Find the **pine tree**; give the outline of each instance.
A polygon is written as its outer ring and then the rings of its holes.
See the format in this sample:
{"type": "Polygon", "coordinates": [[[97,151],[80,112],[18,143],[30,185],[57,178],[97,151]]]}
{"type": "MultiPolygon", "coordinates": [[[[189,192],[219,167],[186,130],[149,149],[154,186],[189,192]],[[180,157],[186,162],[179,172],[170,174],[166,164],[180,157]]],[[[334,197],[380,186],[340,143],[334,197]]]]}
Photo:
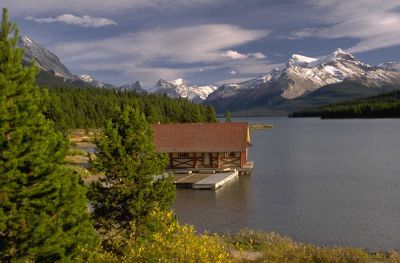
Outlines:
{"type": "Polygon", "coordinates": [[[226,122],[231,122],[231,113],[228,109],[225,113],[226,122]]]}
{"type": "Polygon", "coordinates": [[[95,243],[96,238],[88,213],[84,187],[77,176],[60,165],[66,155],[67,143],[62,134],[55,131],[52,123],[46,120],[41,111],[40,91],[35,85],[36,68],[32,65],[28,67],[24,67],[21,62],[23,50],[17,48],[18,36],[18,30],[15,24],[8,22],[8,14],[7,9],[3,9],[0,33],[0,261],[22,261],[53,262],[59,260],[69,260],[79,253],[78,245],[89,246],[95,243]]]}
{"type": "Polygon", "coordinates": [[[105,172],[105,177],[91,187],[90,198],[94,208],[94,212],[99,231],[110,237],[113,234],[121,234],[127,238],[130,233],[139,236],[146,231],[146,221],[150,213],[156,209],[165,209],[169,208],[174,197],[175,193],[171,178],[169,177],[155,181],[152,176],[161,174],[166,164],[167,159],[165,154],[156,153],[153,141],[153,132],[142,113],[127,106],[125,109],[116,114],[114,118],[108,121],[105,126],[102,137],[96,139],[97,157],[94,164],[97,169],[105,172]]]}

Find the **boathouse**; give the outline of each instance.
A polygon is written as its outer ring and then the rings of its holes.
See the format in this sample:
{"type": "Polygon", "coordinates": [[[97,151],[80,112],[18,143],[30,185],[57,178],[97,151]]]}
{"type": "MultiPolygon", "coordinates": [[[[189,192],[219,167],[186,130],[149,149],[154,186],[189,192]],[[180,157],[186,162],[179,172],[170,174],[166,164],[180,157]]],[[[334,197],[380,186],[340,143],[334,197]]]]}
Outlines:
{"type": "Polygon", "coordinates": [[[248,148],[250,145],[250,136],[248,123],[244,122],[227,122],[223,123],[196,123],[174,124],[154,124],[153,126],[156,151],[167,153],[169,157],[168,169],[174,170],[185,169],[183,170],[210,169],[220,170],[230,168],[244,171],[246,169],[251,171],[252,163],[247,160],[248,156],[248,148]]]}

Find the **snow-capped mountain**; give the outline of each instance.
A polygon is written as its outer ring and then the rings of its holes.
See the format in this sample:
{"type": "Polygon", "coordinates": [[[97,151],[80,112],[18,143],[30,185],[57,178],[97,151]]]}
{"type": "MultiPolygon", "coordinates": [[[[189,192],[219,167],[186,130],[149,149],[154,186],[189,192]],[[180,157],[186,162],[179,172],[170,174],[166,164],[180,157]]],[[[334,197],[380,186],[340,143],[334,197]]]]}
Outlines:
{"type": "Polygon", "coordinates": [[[244,90],[253,89],[262,86],[267,86],[271,88],[277,87],[281,88],[282,92],[281,97],[288,99],[293,99],[302,95],[307,92],[311,92],[325,85],[340,82],[346,79],[357,79],[371,86],[380,84],[397,82],[400,78],[396,71],[400,71],[400,65],[396,63],[387,63],[374,67],[359,61],[352,55],[340,49],[338,49],[330,55],[319,58],[312,58],[297,54],[293,54],[283,69],[276,68],[264,76],[258,79],[254,79],[239,83],[222,85],[216,92],[210,95],[210,99],[218,97],[222,98],[236,95],[244,90]]]}
{"type": "Polygon", "coordinates": [[[91,75],[88,74],[84,74],[80,76],[79,79],[88,84],[95,87],[103,87],[104,85],[104,84],[93,78],[91,75]]]}
{"type": "Polygon", "coordinates": [[[214,105],[217,108],[223,105],[227,108],[234,108],[234,104],[251,105],[253,101],[262,104],[261,98],[270,101],[275,101],[280,98],[286,100],[292,100],[313,92],[326,85],[331,84],[340,83],[345,80],[355,81],[367,87],[376,88],[386,85],[400,84],[400,64],[391,62],[373,66],[363,63],[358,60],[351,54],[337,48],[332,54],[318,58],[307,57],[302,55],[293,54],[286,64],[280,69],[276,68],[261,78],[233,84],[225,84],[218,88],[214,93],[210,94],[205,103],[214,105]]]}
{"type": "Polygon", "coordinates": [[[258,86],[266,81],[265,79],[261,78],[259,79],[253,79],[246,81],[238,83],[224,84],[221,86],[214,92],[209,95],[211,100],[213,97],[220,98],[224,98],[236,95],[242,91],[252,89],[258,86]]]}
{"type": "Polygon", "coordinates": [[[39,68],[46,71],[52,71],[55,76],[61,77],[66,79],[75,80],[78,78],[71,73],[67,67],[63,65],[57,56],[53,53],[31,39],[25,36],[20,36],[18,46],[25,49],[23,60],[29,64],[33,59],[39,68]]]}
{"type": "Polygon", "coordinates": [[[70,84],[74,86],[85,87],[85,86],[102,87],[112,88],[113,86],[109,84],[103,83],[95,79],[91,76],[89,74],[85,74],[79,77],[73,74],[60,60],[56,55],[47,49],[30,38],[25,36],[20,36],[18,46],[25,49],[25,52],[23,58],[24,63],[28,64],[32,61],[34,61],[36,65],[41,71],[38,77],[38,83],[48,86],[50,86],[54,83],[63,83],[70,84]]]}
{"type": "Polygon", "coordinates": [[[300,96],[307,92],[311,92],[325,85],[341,82],[345,79],[357,80],[368,86],[377,86],[389,83],[399,82],[400,75],[393,72],[389,72],[383,68],[377,67],[373,67],[358,60],[351,54],[339,49],[338,49],[331,54],[317,59],[294,54],[289,61],[279,76],[280,80],[287,80],[288,84],[283,90],[282,97],[292,99],[300,96]],[[293,79],[294,83],[288,81],[293,79]]]}
{"type": "Polygon", "coordinates": [[[135,91],[139,93],[147,92],[141,87],[141,85],[139,81],[136,81],[134,82],[127,83],[121,86],[120,89],[124,91],[135,91]]]}
{"type": "Polygon", "coordinates": [[[172,98],[186,98],[193,102],[199,103],[206,99],[210,93],[214,92],[218,87],[210,85],[204,86],[188,86],[184,80],[180,78],[172,81],[167,81],[160,79],[154,88],[150,90],[150,92],[157,93],[165,94],[172,98]]]}
{"type": "Polygon", "coordinates": [[[400,63],[392,62],[385,62],[387,63],[382,63],[377,66],[379,68],[390,71],[395,71],[400,72],[400,63]]]}

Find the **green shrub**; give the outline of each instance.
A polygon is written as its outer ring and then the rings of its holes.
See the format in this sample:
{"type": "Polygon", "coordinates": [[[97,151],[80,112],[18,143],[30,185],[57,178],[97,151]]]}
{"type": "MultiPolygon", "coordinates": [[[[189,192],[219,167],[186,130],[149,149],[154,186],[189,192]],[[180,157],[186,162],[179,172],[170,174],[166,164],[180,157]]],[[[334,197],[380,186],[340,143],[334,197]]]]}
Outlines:
{"type": "Polygon", "coordinates": [[[138,238],[132,235],[129,240],[125,241],[116,236],[115,239],[116,244],[124,247],[123,251],[123,255],[116,255],[105,251],[100,248],[93,253],[84,250],[83,255],[92,254],[85,259],[90,258],[89,262],[116,262],[120,263],[149,262],[158,262],[189,263],[194,262],[198,263],[231,262],[227,249],[221,238],[215,235],[202,234],[198,236],[192,226],[184,225],[180,225],[176,220],[171,212],[153,211],[149,220],[153,223],[152,227],[147,236],[138,238]]]}

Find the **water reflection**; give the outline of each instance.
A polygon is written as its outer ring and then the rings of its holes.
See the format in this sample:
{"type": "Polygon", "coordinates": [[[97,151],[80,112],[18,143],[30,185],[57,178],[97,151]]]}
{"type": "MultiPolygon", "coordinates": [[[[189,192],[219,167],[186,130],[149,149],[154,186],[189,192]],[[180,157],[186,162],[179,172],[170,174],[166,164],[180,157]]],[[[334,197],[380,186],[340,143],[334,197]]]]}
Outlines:
{"type": "Polygon", "coordinates": [[[215,191],[201,190],[181,189],[177,190],[177,197],[173,207],[181,222],[189,222],[196,225],[196,229],[201,232],[205,231],[212,232],[221,232],[222,228],[224,232],[235,231],[238,227],[243,228],[249,225],[251,213],[250,201],[251,197],[251,178],[247,176],[241,176],[215,191]],[[224,220],[219,219],[224,218],[224,220]]]}

